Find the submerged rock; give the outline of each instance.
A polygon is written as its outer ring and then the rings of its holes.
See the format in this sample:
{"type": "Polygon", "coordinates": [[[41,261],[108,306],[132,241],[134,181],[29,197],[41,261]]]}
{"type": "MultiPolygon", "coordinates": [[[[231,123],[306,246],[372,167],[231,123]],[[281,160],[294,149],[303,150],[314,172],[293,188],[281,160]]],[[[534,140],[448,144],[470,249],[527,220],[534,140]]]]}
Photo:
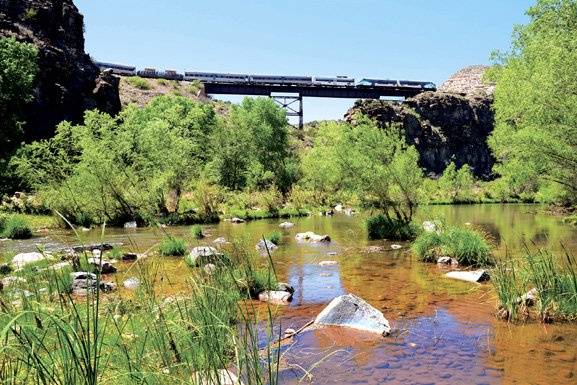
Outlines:
{"type": "Polygon", "coordinates": [[[12,264],[17,268],[21,268],[29,264],[39,262],[47,259],[45,255],[41,253],[37,252],[30,252],[28,253],[21,253],[16,255],[12,260],[12,264]]]}
{"type": "Polygon", "coordinates": [[[267,302],[275,304],[284,305],[288,304],[292,299],[292,293],[285,291],[262,291],[258,296],[259,300],[263,302],[267,302]]]}
{"type": "Polygon", "coordinates": [[[338,262],[333,260],[325,260],[327,261],[323,261],[319,262],[319,266],[331,266],[338,265],[338,262]]]}
{"type": "Polygon", "coordinates": [[[72,285],[72,293],[76,295],[86,295],[90,293],[95,293],[98,287],[102,292],[110,292],[116,290],[116,286],[114,283],[102,281],[98,282],[97,277],[95,274],[87,272],[77,272],[71,273],[72,285]]]}
{"type": "Polygon", "coordinates": [[[283,339],[289,338],[292,337],[297,334],[297,331],[295,329],[291,328],[287,328],[284,332],[283,335],[283,339]]]}
{"type": "Polygon", "coordinates": [[[92,265],[94,269],[94,271],[98,272],[102,274],[109,274],[116,273],[117,269],[110,261],[104,260],[101,258],[96,257],[92,257],[87,259],[88,264],[92,265]]]}
{"type": "Polygon", "coordinates": [[[438,258],[437,263],[439,265],[449,265],[456,266],[459,264],[457,259],[455,258],[450,257],[446,256],[443,256],[438,258]]]}
{"type": "Polygon", "coordinates": [[[296,240],[301,242],[322,243],[326,242],[327,243],[331,241],[331,238],[327,235],[319,235],[313,232],[309,231],[310,232],[301,233],[297,233],[295,237],[296,240]]]}
{"type": "Polygon", "coordinates": [[[385,336],[390,334],[391,329],[388,321],[381,312],[359,297],[352,294],[348,294],[335,298],[329,304],[315,319],[314,324],[321,326],[338,326],[351,328],[379,334],[385,336]]]}
{"type": "Polygon", "coordinates": [[[474,271],[455,271],[449,272],[445,274],[446,277],[458,280],[475,283],[479,283],[487,281],[490,279],[489,273],[484,270],[478,270],[474,271]]]}
{"type": "Polygon", "coordinates": [[[288,222],[284,222],[280,224],[279,223],[279,227],[283,229],[287,229],[291,228],[295,226],[294,223],[288,222]]]}
{"type": "Polygon", "coordinates": [[[262,239],[256,244],[255,249],[258,251],[262,254],[266,254],[268,249],[270,253],[271,252],[278,248],[278,246],[272,242],[268,240],[264,239],[262,239]]]}

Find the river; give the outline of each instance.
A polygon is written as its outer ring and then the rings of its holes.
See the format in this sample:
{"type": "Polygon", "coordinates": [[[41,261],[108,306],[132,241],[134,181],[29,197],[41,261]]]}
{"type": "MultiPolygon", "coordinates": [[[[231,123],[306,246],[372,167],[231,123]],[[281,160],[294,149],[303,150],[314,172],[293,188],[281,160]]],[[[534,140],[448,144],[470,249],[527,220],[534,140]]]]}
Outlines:
{"type": "MultiPolygon", "coordinates": [[[[419,263],[407,251],[408,244],[396,242],[404,247],[394,251],[388,241],[368,241],[363,225],[365,217],[338,215],[331,217],[312,216],[293,220],[295,227],[283,231],[283,245],[272,254],[279,280],[289,282],[296,290],[293,302],[278,312],[280,328],[298,328],[310,320],[333,298],[345,293],[355,293],[382,311],[394,329],[393,335],[384,339],[340,328],[332,328],[302,333],[282,349],[280,384],[296,384],[302,379],[304,383],[329,384],[577,384],[577,326],[566,324],[545,325],[536,323],[521,325],[508,324],[495,318],[496,298],[490,285],[475,285],[451,281],[443,277],[443,271],[436,266],[419,263]],[[333,241],[326,245],[301,244],[294,241],[294,234],[305,231],[330,235],[333,241]],[[337,260],[339,265],[322,267],[317,264],[323,260],[337,260]],[[381,246],[383,251],[369,252],[370,246],[381,246]]],[[[526,245],[543,247],[558,251],[564,247],[577,256],[577,229],[562,223],[560,218],[542,214],[539,205],[474,205],[470,206],[431,206],[422,208],[418,214],[419,221],[438,218],[450,224],[479,226],[490,235],[497,246],[496,254],[500,256],[519,256],[526,245]]],[[[253,246],[263,235],[279,229],[280,220],[264,220],[241,224],[223,223],[203,228],[208,237],[200,242],[189,239],[190,246],[209,244],[216,238],[248,237],[248,243],[253,246]]],[[[126,250],[143,252],[158,242],[165,232],[190,238],[188,226],[163,229],[106,229],[103,241],[123,243],[126,250]]],[[[55,231],[28,241],[7,241],[0,244],[0,253],[35,250],[35,243],[46,244],[48,249],[79,243],[69,231],[55,231]]],[[[168,295],[186,292],[186,266],[181,258],[165,258],[159,265],[165,278],[160,289],[168,295]]],[[[135,274],[133,264],[123,264],[113,279],[119,280],[135,274]]],[[[102,240],[100,230],[80,234],[84,242],[96,242],[102,240]]]]}

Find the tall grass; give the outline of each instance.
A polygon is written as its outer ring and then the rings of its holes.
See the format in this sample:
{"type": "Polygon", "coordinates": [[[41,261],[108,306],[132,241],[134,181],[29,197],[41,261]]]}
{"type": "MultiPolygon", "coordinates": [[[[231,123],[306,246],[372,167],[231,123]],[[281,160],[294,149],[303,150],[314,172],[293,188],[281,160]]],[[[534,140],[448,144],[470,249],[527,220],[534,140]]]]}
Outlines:
{"type": "Polygon", "coordinates": [[[422,262],[436,262],[439,257],[446,256],[456,259],[461,265],[478,267],[492,265],[492,245],[485,235],[473,229],[457,227],[450,227],[439,232],[424,232],[417,237],[412,245],[412,250],[422,262]]]}
{"type": "Polygon", "coordinates": [[[159,251],[162,256],[184,256],[187,251],[187,247],[185,242],[183,239],[177,238],[170,236],[166,236],[162,241],[159,246],[159,251]]]}
{"type": "Polygon", "coordinates": [[[522,260],[517,263],[509,261],[502,261],[497,264],[492,280],[499,299],[500,306],[506,313],[507,318],[511,320],[518,320],[520,316],[538,318],[545,322],[557,320],[570,321],[577,321],[577,264],[575,258],[567,252],[562,255],[555,255],[545,250],[539,249],[534,250],[526,246],[525,254],[522,260]],[[532,289],[536,289],[537,295],[534,309],[532,313],[521,296],[532,289]]]}
{"type": "Polygon", "coordinates": [[[385,215],[380,214],[368,218],[366,223],[369,239],[379,239],[400,240],[398,241],[415,239],[418,233],[418,227],[411,223],[407,223],[386,217],[385,215]]]}
{"type": "Polygon", "coordinates": [[[24,218],[18,215],[12,215],[4,218],[0,218],[0,237],[14,239],[27,239],[32,237],[32,231],[30,227],[24,218]]]}
{"type": "MultiPolygon", "coordinates": [[[[220,384],[220,369],[231,369],[246,384],[277,384],[278,351],[259,349],[258,325],[262,325],[263,314],[242,299],[253,297],[257,291],[276,286],[276,277],[272,265],[259,266],[257,257],[239,242],[233,242],[226,251],[231,262],[208,274],[202,269],[191,269],[186,296],[164,298],[157,287],[164,282],[161,260],[155,258],[136,262],[133,268],[141,283],[133,295],[90,293],[85,297],[77,298],[70,294],[70,268],[19,271],[27,280],[23,287],[30,292],[30,297],[23,295],[15,302],[14,296],[5,290],[0,295],[0,384],[64,385],[129,384],[220,384]]],[[[272,312],[267,308],[264,315],[268,321],[264,326],[272,329],[272,312]]]]}

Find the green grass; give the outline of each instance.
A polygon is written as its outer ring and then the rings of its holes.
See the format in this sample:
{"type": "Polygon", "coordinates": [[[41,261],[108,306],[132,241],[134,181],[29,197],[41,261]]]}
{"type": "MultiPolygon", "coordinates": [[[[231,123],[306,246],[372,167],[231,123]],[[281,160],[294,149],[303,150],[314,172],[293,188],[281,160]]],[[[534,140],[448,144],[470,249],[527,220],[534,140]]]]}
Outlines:
{"type": "Polygon", "coordinates": [[[28,239],[32,237],[32,230],[25,219],[19,215],[11,215],[11,216],[0,218],[0,237],[14,239],[28,239]]]}
{"type": "Polygon", "coordinates": [[[453,227],[449,227],[438,233],[434,232],[423,232],[416,238],[411,247],[414,253],[420,261],[427,262],[436,262],[439,257],[446,256],[456,259],[461,265],[478,267],[492,265],[492,245],[483,234],[470,228],[453,227]]]}
{"type": "Polygon", "coordinates": [[[205,237],[203,233],[202,228],[200,225],[195,225],[191,227],[191,234],[193,238],[199,240],[204,238],[205,237]]]}
{"type": "Polygon", "coordinates": [[[381,214],[367,218],[366,225],[369,239],[382,239],[397,240],[401,241],[414,239],[417,235],[419,230],[417,226],[411,223],[407,223],[386,217],[385,215],[381,214]]]}
{"type": "Polygon", "coordinates": [[[169,236],[166,236],[162,241],[159,246],[159,251],[162,256],[183,256],[186,254],[187,250],[186,242],[182,239],[169,236]]]}
{"type": "Polygon", "coordinates": [[[140,77],[138,76],[131,76],[133,77],[128,77],[124,78],[128,83],[136,88],[143,90],[149,90],[152,88],[148,80],[140,77]]]}
{"type": "Polygon", "coordinates": [[[492,281],[498,296],[502,317],[511,320],[515,320],[531,318],[537,318],[543,322],[562,321],[577,321],[577,260],[567,252],[563,255],[555,255],[543,249],[532,250],[526,246],[525,256],[519,261],[504,260],[498,263],[494,272],[492,281]],[[538,294],[534,308],[530,308],[520,300],[520,296],[532,289],[536,289],[538,294]]]}
{"type": "Polygon", "coordinates": [[[278,246],[281,243],[282,239],[282,233],[279,231],[274,231],[270,233],[266,238],[267,239],[271,242],[278,246]]]}

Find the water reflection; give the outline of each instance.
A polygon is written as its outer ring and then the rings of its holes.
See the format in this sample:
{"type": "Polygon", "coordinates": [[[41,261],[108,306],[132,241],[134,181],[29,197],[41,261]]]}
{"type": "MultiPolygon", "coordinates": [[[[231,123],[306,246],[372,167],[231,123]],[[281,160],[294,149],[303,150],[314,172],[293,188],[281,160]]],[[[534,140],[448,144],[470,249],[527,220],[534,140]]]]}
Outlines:
{"type": "Polygon", "coordinates": [[[291,306],[298,306],[308,304],[320,304],[330,302],[334,297],[346,294],[341,282],[339,265],[327,266],[320,266],[317,264],[304,264],[306,265],[291,266],[288,273],[289,282],[295,289],[295,295],[291,306]]]}

